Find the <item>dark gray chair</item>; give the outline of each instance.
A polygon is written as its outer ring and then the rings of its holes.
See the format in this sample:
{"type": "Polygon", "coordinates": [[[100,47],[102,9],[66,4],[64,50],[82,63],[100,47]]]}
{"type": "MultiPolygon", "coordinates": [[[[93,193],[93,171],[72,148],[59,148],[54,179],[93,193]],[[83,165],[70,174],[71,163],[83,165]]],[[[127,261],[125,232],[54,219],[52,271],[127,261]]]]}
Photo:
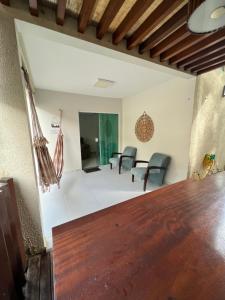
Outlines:
{"type": "Polygon", "coordinates": [[[132,178],[132,182],[134,182],[134,178],[136,177],[141,180],[144,180],[144,191],[146,191],[146,186],[148,181],[149,181],[154,185],[160,186],[164,183],[164,179],[171,159],[168,155],[163,154],[159,153],[154,153],[151,157],[149,161],[145,161],[139,160],[135,161],[134,166],[131,170],[132,178]],[[149,165],[146,167],[136,167],[138,163],[146,163],[149,165]]]}
{"type": "Polygon", "coordinates": [[[119,166],[119,174],[121,174],[121,168],[125,169],[126,170],[131,170],[131,169],[134,165],[135,160],[136,156],[137,148],[129,146],[126,146],[123,152],[124,153],[116,152],[113,153],[111,158],[109,160],[111,170],[113,166],[119,166]]]}

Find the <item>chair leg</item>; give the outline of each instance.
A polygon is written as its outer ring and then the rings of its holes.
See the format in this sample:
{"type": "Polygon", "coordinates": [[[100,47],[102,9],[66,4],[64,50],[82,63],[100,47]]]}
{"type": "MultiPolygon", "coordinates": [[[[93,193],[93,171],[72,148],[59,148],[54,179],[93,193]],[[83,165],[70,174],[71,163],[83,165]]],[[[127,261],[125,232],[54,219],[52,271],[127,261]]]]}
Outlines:
{"type": "Polygon", "coordinates": [[[147,182],[148,178],[149,177],[145,176],[144,181],[144,185],[143,190],[146,191],[147,182]]]}
{"type": "Polygon", "coordinates": [[[119,165],[119,174],[121,174],[122,160],[120,156],[119,165]]]}
{"type": "Polygon", "coordinates": [[[110,163],[110,168],[112,171],[112,163],[110,163]]]}
{"type": "Polygon", "coordinates": [[[132,175],[132,182],[134,182],[134,175],[132,175]]]}

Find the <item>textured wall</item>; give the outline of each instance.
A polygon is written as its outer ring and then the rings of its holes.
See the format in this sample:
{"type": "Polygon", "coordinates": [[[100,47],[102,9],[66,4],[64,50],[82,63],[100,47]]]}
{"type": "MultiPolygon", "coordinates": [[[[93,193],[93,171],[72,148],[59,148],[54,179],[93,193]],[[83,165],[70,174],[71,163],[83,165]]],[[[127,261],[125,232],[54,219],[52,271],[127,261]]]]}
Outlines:
{"type": "Polygon", "coordinates": [[[170,155],[172,159],[166,180],[169,184],[187,178],[189,157],[189,150],[194,98],[195,82],[195,78],[189,79],[175,78],[158,85],[134,96],[123,99],[123,117],[122,121],[123,127],[123,147],[129,145],[136,146],[138,150],[137,155],[138,159],[149,160],[150,156],[155,152],[160,152],[170,155]],[[152,139],[148,143],[143,143],[138,140],[135,135],[135,124],[137,120],[145,110],[151,117],[154,123],[155,131],[152,139]]]}
{"type": "Polygon", "coordinates": [[[21,80],[14,22],[12,19],[0,13],[0,177],[4,176],[13,177],[16,185],[17,200],[19,205],[19,210],[22,223],[23,233],[25,240],[26,247],[31,249],[40,249],[43,245],[41,230],[41,225],[39,207],[39,200],[34,171],[31,144],[28,126],[27,114],[22,84],[21,80]]]}
{"type": "Polygon", "coordinates": [[[219,69],[209,72],[198,77],[196,87],[194,110],[193,122],[191,138],[190,157],[190,175],[192,175],[194,171],[201,171],[202,167],[202,161],[206,153],[215,153],[217,166],[219,169],[223,169],[225,162],[225,100],[222,96],[223,89],[225,85],[225,73],[221,67],[219,69]]]}

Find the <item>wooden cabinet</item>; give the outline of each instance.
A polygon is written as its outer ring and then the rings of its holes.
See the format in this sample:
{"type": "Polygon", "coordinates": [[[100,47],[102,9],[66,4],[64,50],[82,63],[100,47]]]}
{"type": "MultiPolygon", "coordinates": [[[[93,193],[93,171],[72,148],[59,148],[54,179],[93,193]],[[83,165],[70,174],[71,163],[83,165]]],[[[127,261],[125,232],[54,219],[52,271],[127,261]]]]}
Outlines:
{"type": "Polygon", "coordinates": [[[0,299],[23,299],[22,292],[22,287],[25,282],[24,272],[25,264],[25,255],[22,236],[21,229],[16,201],[14,188],[12,179],[5,179],[0,181],[0,299]]]}

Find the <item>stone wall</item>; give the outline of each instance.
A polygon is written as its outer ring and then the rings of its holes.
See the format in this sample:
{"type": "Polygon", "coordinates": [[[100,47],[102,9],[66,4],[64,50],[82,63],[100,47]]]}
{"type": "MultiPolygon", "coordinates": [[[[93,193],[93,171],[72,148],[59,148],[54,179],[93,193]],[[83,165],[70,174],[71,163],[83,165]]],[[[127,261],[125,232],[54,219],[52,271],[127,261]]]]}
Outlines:
{"type": "Polygon", "coordinates": [[[26,249],[32,252],[39,251],[43,246],[39,205],[39,196],[35,176],[32,152],[32,148],[28,125],[27,111],[26,106],[19,62],[15,29],[14,20],[7,16],[0,13],[0,177],[12,177],[15,182],[16,192],[26,249]]]}
{"type": "Polygon", "coordinates": [[[193,172],[202,170],[202,163],[205,153],[216,153],[216,168],[221,170],[224,169],[225,161],[225,99],[222,95],[225,84],[225,73],[222,67],[220,68],[200,76],[197,79],[194,108],[193,122],[191,138],[190,155],[190,176],[193,172]]]}

